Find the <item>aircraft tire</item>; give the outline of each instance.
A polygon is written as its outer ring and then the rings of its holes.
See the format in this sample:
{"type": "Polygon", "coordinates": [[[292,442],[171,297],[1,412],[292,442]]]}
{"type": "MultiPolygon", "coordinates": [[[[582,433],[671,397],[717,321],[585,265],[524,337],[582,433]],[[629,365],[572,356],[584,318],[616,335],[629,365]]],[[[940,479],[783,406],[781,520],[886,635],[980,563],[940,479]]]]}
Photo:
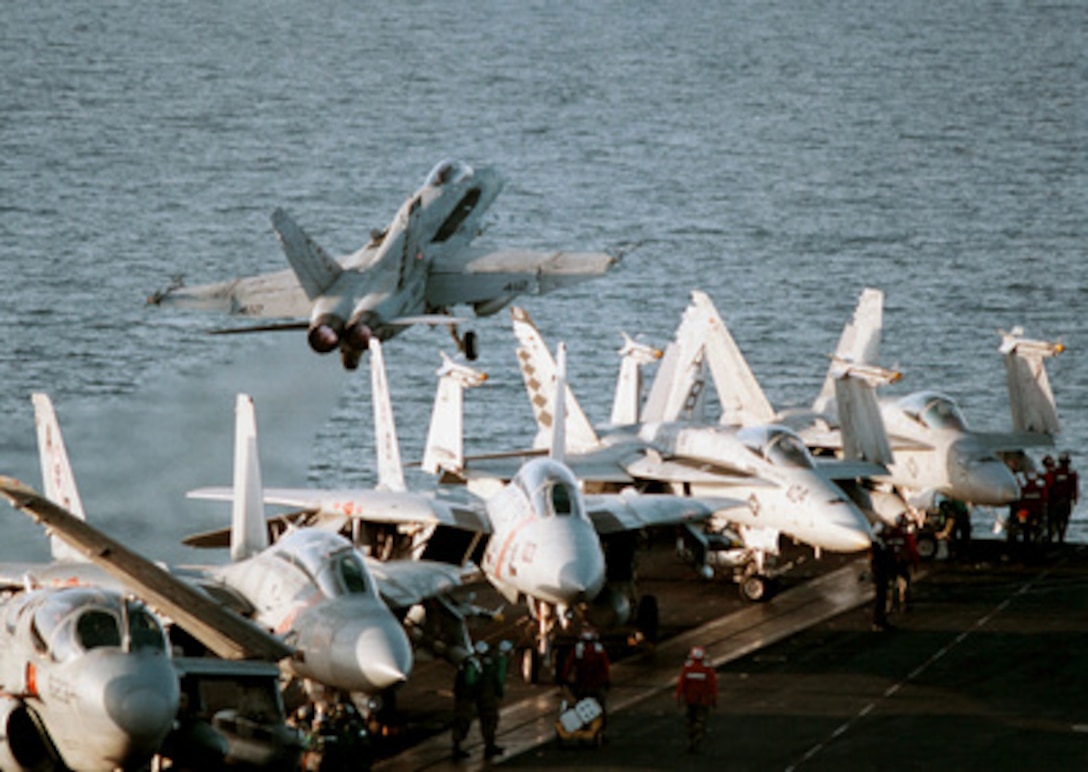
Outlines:
{"type": "Polygon", "coordinates": [[[463,342],[463,349],[465,356],[468,361],[476,361],[478,357],[478,340],[477,335],[474,331],[470,330],[464,333],[463,342]]]}
{"type": "Polygon", "coordinates": [[[656,595],[645,595],[639,600],[636,619],[638,628],[642,633],[645,640],[652,644],[657,643],[659,636],[659,609],[656,595]]]}
{"type": "Polygon", "coordinates": [[[770,579],[764,575],[756,573],[746,575],[742,578],[739,584],[739,590],[742,598],[748,601],[755,602],[764,602],[769,599],[771,592],[770,579]]]}
{"type": "Polygon", "coordinates": [[[922,560],[927,561],[934,559],[937,553],[937,541],[933,533],[926,531],[921,531],[916,534],[916,543],[918,555],[922,560]]]}

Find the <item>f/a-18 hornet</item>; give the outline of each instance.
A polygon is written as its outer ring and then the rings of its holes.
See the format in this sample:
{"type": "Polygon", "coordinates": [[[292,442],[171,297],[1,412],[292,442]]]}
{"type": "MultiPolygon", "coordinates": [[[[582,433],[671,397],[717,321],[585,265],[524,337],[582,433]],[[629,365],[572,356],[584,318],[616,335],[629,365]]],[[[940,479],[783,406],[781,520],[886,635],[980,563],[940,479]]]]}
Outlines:
{"type": "Polygon", "coordinates": [[[442,161],[428,175],[422,187],[405,202],[385,230],[372,232],[371,240],[359,250],[337,261],[316,244],[281,208],[272,213],[272,223],[294,273],[286,271],[195,287],[174,286],[151,297],[148,302],[218,309],[234,314],[266,318],[307,316],[307,320],[220,331],[226,333],[306,328],[310,347],[319,354],[339,349],[344,367],[355,370],[372,337],[385,341],[413,324],[447,325],[469,360],[476,357],[476,337],[471,330],[460,338],[455,327],[461,320],[448,315],[449,307],[468,304],[479,317],[494,314],[520,294],[541,294],[603,275],[618,259],[606,253],[538,252],[516,249],[492,251],[469,247],[482,230],[481,219],[504,185],[496,169],[475,169],[461,161],[442,161]]]}
{"type": "MultiPolygon", "coordinates": [[[[1061,426],[1044,361],[1064,351],[1062,343],[1028,339],[1019,327],[1010,332],[1002,334],[1000,349],[1004,360],[1012,422],[1011,431],[985,432],[970,428],[959,406],[948,394],[933,390],[921,390],[899,397],[880,398],[878,415],[874,415],[868,425],[880,421],[885,426],[892,456],[887,460],[888,477],[875,479],[869,492],[874,513],[883,520],[892,521],[910,506],[926,509],[938,494],[975,505],[1002,506],[1019,498],[1019,483],[1001,456],[1022,454],[1026,448],[1052,445],[1061,426]]],[[[853,319],[845,328],[832,363],[846,361],[862,367],[876,366],[882,330],[883,292],[869,287],[861,293],[853,319]]],[[[813,448],[841,449],[834,436],[840,420],[827,380],[810,412],[798,411],[793,416],[805,441],[813,448]]],[[[735,361],[721,361],[716,372],[725,381],[738,370],[735,361]]],[[[746,409],[770,410],[769,405],[758,408],[759,402],[747,401],[746,409]]],[[[735,383],[723,387],[737,394],[735,383]]]]}
{"type": "MultiPolygon", "coordinates": [[[[178,677],[170,658],[165,633],[156,618],[141,604],[116,591],[91,587],[25,587],[5,577],[0,609],[5,624],[0,625],[0,769],[10,772],[71,769],[98,772],[140,768],[151,760],[172,727],[178,705],[178,677]]],[[[13,566],[0,566],[6,576],[13,566]]]]}

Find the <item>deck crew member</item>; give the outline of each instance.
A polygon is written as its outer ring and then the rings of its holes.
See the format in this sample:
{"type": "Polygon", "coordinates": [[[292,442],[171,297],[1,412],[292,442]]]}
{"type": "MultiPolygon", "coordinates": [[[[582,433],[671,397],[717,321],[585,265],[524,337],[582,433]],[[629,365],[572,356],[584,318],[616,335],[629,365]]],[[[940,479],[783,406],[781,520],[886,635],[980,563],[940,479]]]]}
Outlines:
{"type": "Polygon", "coordinates": [[[717,706],[718,687],[715,669],[706,661],[705,650],[697,646],[692,648],[682,668],[677,684],[675,695],[677,703],[686,709],[686,723],[688,739],[687,752],[696,752],[705,735],[710,709],[717,706]]]}

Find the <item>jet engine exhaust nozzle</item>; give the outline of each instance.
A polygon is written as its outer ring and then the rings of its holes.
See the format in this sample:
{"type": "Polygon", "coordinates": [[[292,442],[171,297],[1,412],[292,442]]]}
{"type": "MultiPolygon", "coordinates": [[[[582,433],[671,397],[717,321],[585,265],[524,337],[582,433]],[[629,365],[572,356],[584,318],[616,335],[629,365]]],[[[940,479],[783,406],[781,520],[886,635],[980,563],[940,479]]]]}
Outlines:
{"type": "Polygon", "coordinates": [[[312,323],[309,329],[307,339],[311,349],[318,353],[329,353],[339,345],[341,337],[340,331],[344,328],[341,320],[329,316],[323,316],[312,323]]]}
{"type": "Polygon", "coordinates": [[[369,326],[361,322],[356,322],[345,329],[343,339],[347,346],[357,351],[368,351],[370,339],[373,337],[373,331],[369,326]]]}

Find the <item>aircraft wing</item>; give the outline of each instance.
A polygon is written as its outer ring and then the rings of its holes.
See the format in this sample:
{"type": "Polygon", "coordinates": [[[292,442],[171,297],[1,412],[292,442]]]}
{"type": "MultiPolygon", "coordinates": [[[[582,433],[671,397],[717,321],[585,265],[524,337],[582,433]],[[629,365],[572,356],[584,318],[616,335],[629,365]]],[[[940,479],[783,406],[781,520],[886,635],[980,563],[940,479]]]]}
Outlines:
{"type": "Polygon", "coordinates": [[[379,593],[390,607],[396,609],[407,608],[434,596],[448,592],[461,585],[463,578],[476,570],[467,571],[461,567],[434,561],[418,560],[381,561],[367,557],[367,565],[377,584],[379,593]]]}
{"type": "MultiPolygon", "coordinates": [[[[841,430],[836,427],[819,427],[814,425],[799,429],[798,433],[805,445],[811,449],[821,449],[835,451],[843,451],[843,442],[841,430]]],[[[934,449],[933,445],[917,440],[893,434],[888,436],[889,443],[893,451],[921,451],[934,449]]]]}
{"type": "MultiPolygon", "coordinates": [[[[312,489],[264,488],[264,500],[266,504],[316,510],[328,514],[344,516],[377,523],[413,523],[436,524],[487,534],[491,532],[490,523],[482,503],[475,499],[455,500],[449,497],[438,497],[417,493],[380,491],[365,489],[322,490],[312,489]]],[[[187,495],[191,498],[210,500],[229,501],[233,499],[233,489],[228,487],[209,487],[190,491],[187,495]]]]}
{"type": "Polygon", "coordinates": [[[774,484],[759,477],[731,467],[700,460],[681,457],[667,458],[655,453],[649,453],[624,463],[624,469],[632,478],[653,480],[671,483],[681,483],[752,486],[757,485],[773,486],[774,484]]]}
{"type": "Polygon", "coordinates": [[[816,458],[816,471],[823,477],[831,481],[887,476],[889,472],[885,466],[871,462],[831,459],[827,460],[816,458]]]}
{"type": "Polygon", "coordinates": [[[591,279],[604,274],[618,262],[617,258],[606,253],[581,252],[505,250],[476,255],[467,249],[451,255],[435,258],[431,266],[426,291],[427,305],[434,307],[445,307],[460,304],[476,304],[499,299],[512,300],[515,296],[542,294],[591,279]]]}
{"type": "Polygon", "coordinates": [[[156,293],[147,300],[151,304],[223,312],[235,315],[262,318],[308,318],[312,305],[293,271],[287,270],[190,287],[180,284],[156,293]]]}
{"type": "Polygon", "coordinates": [[[972,438],[984,447],[995,452],[1000,452],[1021,450],[1028,447],[1050,447],[1055,445],[1054,437],[1049,434],[1034,432],[972,432],[972,438]]]}
{"type": "Polygon", "coordinates": [[[707,518],[717,510],[745,505],[744,501],[724,498],[707,500],[663,494],[621,494],[585,495],[587,512],[599,534],[607,534],[652,527],[667,526],[707,518]]]}
{"type": "Polygon", "coordinates": [[[218,655],[226,659],[263,659],[276,661],[292,654],[293,649],[258,626],[226,608],[189,584],[173,576],[158,565],[144,558],[19,482],[9,477],[0,477],[0,493],[14,506],[64,540],[81,554],[108,573],[157,611],[169,617],[218,655]]]}
{"type": "MultiPolygon", "coordinates": [[[[466,457],[462,475],[467,479],[493,479],[505,481],[511,480],[528,460],[544,455],[548,452],[544,449],[532,449],[466,457]]],[[[625,471],[615,455],[610,453],[610,448],[584,454],[568,455],[564,460],[579,479],[601,482],[625,484],[633,483],[636,479],[625,471]]]]}

